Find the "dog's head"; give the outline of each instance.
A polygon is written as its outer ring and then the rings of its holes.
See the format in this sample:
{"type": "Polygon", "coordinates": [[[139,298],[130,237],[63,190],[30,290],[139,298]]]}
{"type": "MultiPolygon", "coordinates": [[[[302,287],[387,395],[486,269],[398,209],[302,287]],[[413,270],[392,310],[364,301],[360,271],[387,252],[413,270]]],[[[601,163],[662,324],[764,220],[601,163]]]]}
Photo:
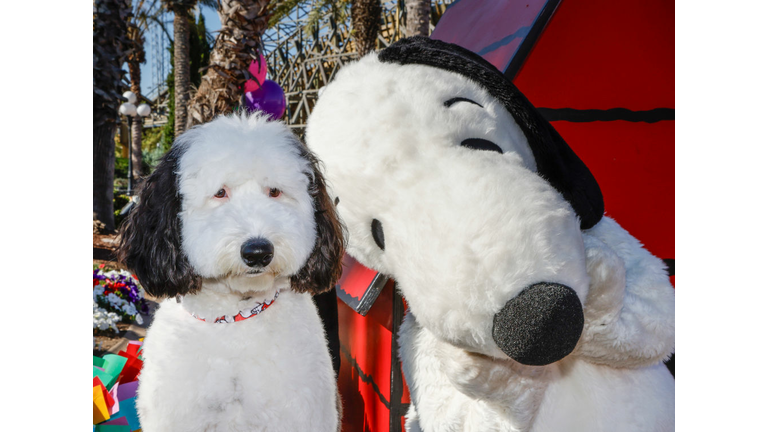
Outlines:
{"type": "Polygon", "coordinates": [[[147,292],[158,297],[169,297],[196,292],[204,280],[215,280],[236,291],[256,291],[269,288],[276,277],[291,277],[293,290],[316,293],[329,289],[340,274],[343,249],[343,232],[314,155],[280,122],[268,122],[266,117],[230,115],[192,129],[181,135],[153,173],[144,182],[139,192],[139,202],[121,228],[120,260],[135,273],[147,292]]]}
{"type": "Polygon", "coordinates": [[[455,45],[418,37],[399,41],[376,55],[372,54],[341,70],[319,99],[307,127],[307,144],[323,159],[340,214],[350,232],[349,253],[364,264],[395,278],[417,320],[441,339],[475,352],[498,357],[509,357],[526,364],[546,364],[561,359],[575,347],[583,326],[582,303],[589,287],[580,228],[587,229],[602,218],[603,206],[599,187],[587,168],[537,110],[498,70],[477,55],[455,45]]]}

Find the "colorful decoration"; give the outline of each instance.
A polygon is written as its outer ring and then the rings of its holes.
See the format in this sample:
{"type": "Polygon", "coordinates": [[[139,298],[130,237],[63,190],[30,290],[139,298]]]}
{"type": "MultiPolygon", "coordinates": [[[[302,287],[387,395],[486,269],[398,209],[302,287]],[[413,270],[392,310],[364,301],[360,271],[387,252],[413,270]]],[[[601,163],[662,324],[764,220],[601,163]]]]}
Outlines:
{"type": "Polygon", "coordinates": [[[279,120],[283,115],[286,108],[286,103],[285,94],[280,85],[273,81],[269,80],[265,80],[259,89],[245,93],[245,107],[249,112],[260,111],[267,113],[272,120],[279,120]]]}
{"type": "Polygon", "coordinates": [[[260,52],[258,61],[254,60],[250,64],[248,69],[253,78],[246,81],[244,87],[244,101],[245,109],[249,112],[260,111],[268,114],[271,120],[277,120],[281,118],[285,112],[286,106],[286,99],[284,91],[276,82],[266,79],[267,71],[267,67],[266,60],[260,52]]]}
{"type": "Polygon", "coordinates": [[[103,263],[93,271],[93,324],[94,332],[101,331],[119,332],[116,325],[119,321],[142,323],[141,313],[148,313],[148,305],[144,297],[144,291],[132,274],[124,270],[105,270],[103,263]]]}
{"type": "Polygon", "coordinates": [[[107,354],[101,358],[93,356],[93,419],[94,431],[111,432],[135,432],[141,430],[138,416],[135,405],[135,399],[138,386],[138,378],[143,362],[141,351],[142,342],[131,341],[125,351],[121,351],[117,354],[107,354]]]}
{"type": "MultiPolygon", "coordinates": [[[[224,315],[213,319],[212,323],[231,323],[243,321],[256,316],[263,312],[271,306],[277,298],[281,290],[277,290],[272,300],[267,300],[264,302],[257,302],[254,307],[241,311],[236,315],[224,315]]],[[[190,314],[196,319],[205,322],[210,322],[194,313],[190,314]]]]}
{"type": "Polygon", "coordinates": [[[248,69],[250,73],[256,80],[246,80],[244,91],[247,93],[248,92],[257,90],[260,86],[266,79],[267,72],[267,68],[266,61],[263,55],[259,52],[259,61],[252,61],[248,69]]]}

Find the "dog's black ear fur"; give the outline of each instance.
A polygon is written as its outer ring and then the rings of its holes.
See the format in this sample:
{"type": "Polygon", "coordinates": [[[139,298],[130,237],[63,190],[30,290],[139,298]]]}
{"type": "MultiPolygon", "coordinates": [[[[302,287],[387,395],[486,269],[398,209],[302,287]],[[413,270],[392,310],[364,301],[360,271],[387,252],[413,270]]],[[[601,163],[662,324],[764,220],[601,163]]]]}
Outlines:
{"type": "Polygon", "coordinates": [[[174,145],[161,161],[154,172],[144,181],[138,192],[139,202],[121,226],[118,254],[119,261],[136,274],[140,283],[150,295],[160,298],[167,298],[194,292],[200,288],[201,280],[195,273],[182,249],[181,238],[181,222],[179,216],[181,209],[181,199],[178,189],[178,164],[186,147],[179,145],[174,145]]]}
{"type": "Polygon", "coordinates": [[[604,212],[604,205],[601,191],[597,182],[589,170],[559,134],[516,87],[495,67],[480,56],[460,46],[421,36],[401,39],[379,53],[378,57],[381,62],[406,65],[413,64],[425,65],[457,73],[481,86],[505,106],[525,135],[536,161],[538,174],[549,182],[569,202],[580,219],[582,229],[590,228],[600,221],[604,212]]]}
{"type": "Polygon", "coordinates": [[[303,143],[296,141],[301,156],[311,164],[313,173],[309,176],[310,182],[308,191],[314,202],[315,218],[317,236],[313,251],[304,266],[291,280],[293,289],[299,292],[309,292],[314,295],[329,291],[340,277],[342,272],[342,260],[344,252],[344,228],[336,212],[336,208],[327,191],[324,178],[320,170],[319,160],[303,143]]]}

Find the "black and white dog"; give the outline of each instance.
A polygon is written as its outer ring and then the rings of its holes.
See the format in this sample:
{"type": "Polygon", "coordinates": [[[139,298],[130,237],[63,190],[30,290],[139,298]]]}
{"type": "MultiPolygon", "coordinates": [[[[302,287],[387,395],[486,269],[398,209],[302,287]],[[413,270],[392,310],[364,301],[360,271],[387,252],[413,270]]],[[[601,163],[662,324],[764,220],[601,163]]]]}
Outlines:
{"type": "Polygon", "coordinates": [[[408,431],[666,431],[674,429],[674,379],[661,362],[674,351],[674,294],[663,264],[612,219],[603,216],[603,196],[592,174],[561,137],[512,83],[481,57],[458,46],[422,37],[407,38],[342,69],[321,95],[307,126],[307,144],[324,162],[329,186],[338,201],[338,210],[349,231],[349,253],[364,264],[393,277],[408,303],[408,313],[400,332],[401,358],[412,401],[406,424],[408,431]]]}
{"type": "Polygon", "coordinates": [[[144,361],[138,393],[137,406],[143,431],[217,431],[300,430],[335,431],[340,427],[335,377],[323,329],[310,295],[330,289],[342,271],[343,232],[314,156],[281,122],[268,122],[266,117],[230,115],[185,132],[141,187],[138,204],[122,228],[120,258],[136,275],[148,294],[164,298],[148,331],[144,346],[144,361]]]}

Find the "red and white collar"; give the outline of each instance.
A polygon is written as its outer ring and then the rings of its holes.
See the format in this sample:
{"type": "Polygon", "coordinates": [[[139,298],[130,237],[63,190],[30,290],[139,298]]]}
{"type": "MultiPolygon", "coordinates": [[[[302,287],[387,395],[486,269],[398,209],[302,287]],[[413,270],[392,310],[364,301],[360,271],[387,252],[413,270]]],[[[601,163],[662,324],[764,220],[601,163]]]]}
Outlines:
{"type": "Polygon", "coordinates": [[[278,297],[280,290],[277,290],[273,299],[262,302],[258,302],[254,307],[241,311],[235,315],[222,315],[212,320],[200,317],[195,312],[189,312],[193,317],[198,320],[209,323],[232,323],[242,321],[256,316],[263,312],[273,304],[278,297]]]}

